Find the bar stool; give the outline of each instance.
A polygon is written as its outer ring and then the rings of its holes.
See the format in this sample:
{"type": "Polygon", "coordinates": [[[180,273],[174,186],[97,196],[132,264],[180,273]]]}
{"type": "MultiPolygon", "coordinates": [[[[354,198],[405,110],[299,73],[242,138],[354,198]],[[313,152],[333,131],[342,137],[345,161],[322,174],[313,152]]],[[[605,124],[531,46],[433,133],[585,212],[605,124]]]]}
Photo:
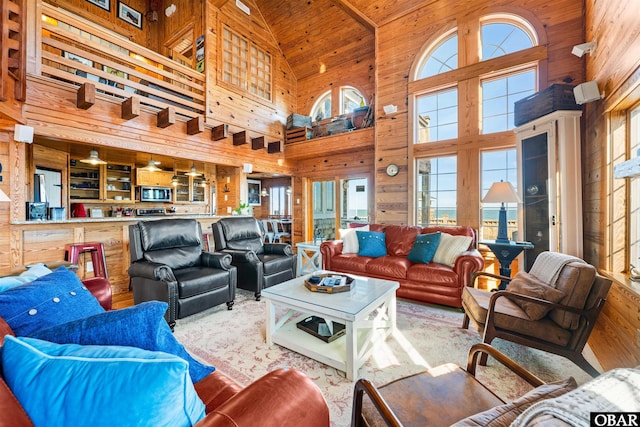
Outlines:
{"type": "Polygon", "coordinates": [[[102,243],[75,243],[73,244],[65,244],[65,260],[73,264],[78,264],[79,257],[80,253],[91,252],[94,275],[96,277],[103,277],[108,280],[108,275],[106,265],[106,260],[104,252],[104,247],[102,243]]]}
{"type": "Polygon", "coordinates": [[[104,248],[102,243],[77,243],[65,245],[65,260],[72,264],[78,264],[79,257],[80,253],[91,252],[94,275],[94,277],[82,279],[83,283],[96,298],[105,310],[111,310],[112,306],[112,292],[110,283],[108,279],[108,275],[106,265],[106,260],[104,252],[104,248]]]}

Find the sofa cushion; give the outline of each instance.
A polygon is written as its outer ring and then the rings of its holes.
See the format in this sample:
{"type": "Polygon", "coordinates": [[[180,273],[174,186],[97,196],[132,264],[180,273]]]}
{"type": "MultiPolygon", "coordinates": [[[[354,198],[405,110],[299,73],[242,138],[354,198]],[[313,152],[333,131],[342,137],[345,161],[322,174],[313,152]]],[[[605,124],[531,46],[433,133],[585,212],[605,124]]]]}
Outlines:
{"type": "Polygon", "coordinates": [[[488,410],[475,414],[455,423],[450,427],[470,427],[475,426],[498,427],[507,427],[526,409],[533,404],[539,401],[550,398],[554,398],[576,388],[577,384],[572,376],[567,379],[542,385],[530,391],[516,400],[502,405],[496,406],[488,410]]]}
{"type": "Polygon", "coordinates": [[[411,265],[411,263],[407,258],[398,256],[390,256],[388,255],[372,259],[366,264],[365,268],[366,274],[370,275],[379,276],[396,279],[406,279],[407,271],[411,265]]]}
{"type": "Polygon", "coordinates": [[[435,232],[437,233],[423,234],[416,236],[413,246],[407,257],[411,261],[415,263],[430,263],[434,256],[440,241],[441,232],[435,232]]]}
{"type": "MultiPolygon", "coordinates": [[[[545,284],[533,276],[523,271],[517,273],[515,277],[508,283],[507,291],[544,300],[555,303],[561,301],[564,296],[563,292],[545,284]]],[[[532,302],[519,300],[512,300],[524,310],[531,320],[538,320],[547,315],[551,308],[543,305],[532,302]]]]}
{"type": "Polygon", "coordinates": [[[441,235],[438,247],[433,258],[433,262],[439,263],[453,267],[456,259],[460,254],[468,250],[472,242],[472,237],[466,236],[455,236],[443,232],[441,235]]]}
{"type": "Polygon", "coordinates": [[[358,238],[359,246],[358,256],[366,256],[375,258],[387,255],[385,241],[386,235],[382,232],[363,231],[355,230],[358,238]]]}
{"type": "Polygon", "coordinates": [[[178,295],[179,299],[188,298],[216,290],[222,288],[227,288],[229,285],[229,271],[214,268],[199,266],[194,267],[189,267],[174,271],[174,274],[178,283],[178,295]]]}
{"type": "Polygon", "coordinates": [[[348,254],[344,255],[337,255],[332,257],[331,264],[331,269],[335,271],[344,272],[359,273],[366,274],[366,265],[375,258],[369,257],[363,257],[356,254],[348,254]]]}
{"type": "Polygon", "coordinates": [[[415,241],[416,237],[420,233],[421,227],[392,225],[387,225],[384,230],[386,237],[385,241],[387,254],[394,256],[402,256],[407,257],[415,241]]]}
{"type": "MultiPolygon", "coordinates": [[[[358,253],[359,247],[358,239],[354,228],[350,228],[346,229],[339,229],[340,238],[343,242],[342,254],[354,253],[358,253]]],[[[369,227],[368,224],[361,227],[356,228],[360,231],[369,231],[369,227]]]]}
{"type": "Polygon", "coordinates": [[[72,344],[61,345],[35,339],[8,337],[5,342],[2,358],[6,382],[35,425],[60,426],[91,426],[110,425],[116,419],[119,426],[139,426],[143,419],[144,425],[163,426],[192,426],[204,417],[204,405],[197,395],[188,374],[188,363],[181,358],[161,352],[151,352],[133,347],[115,346],[84,346],[72,344]]]}
{"type": "Polygon", "coordinates": [[[0,292],[7,290],[20,285],[34,281],[38,278],[51,273],[52,271],[43,264],[39,263],[31,266],[25,271],[17,275],[1,277],[0,280],[0,292]]]}
{"type": "MultiPolygon", "coordinates": [[[[560,302],[561,304],[580,309],[584,308],[596,275],[596,269],[592,265],[580,262],[572,262],[564,266],[560,272],[555,284],[556,289],[562,291],[565,296],[560,302]]],[[[549,313],[549,317],[561,327],[573,330],[579,326],[579,315],[555,309],[549,313]]]]}
{"type": "Polygon", "coordinates": [[[102,313],[82,319],[80,319],[37,332],[32,337],[60,344],[105,345],[130,346],[151,351],[162,351],[180,357],[189,363],[189,372],[192,382],[196,383],[215,370],[214,367],[205,365],[194,359],[176,339],[164,318],[164,314],[168,307],[168,303],[157,301],[147,301],[134,306],[102,313]]]}
{"type": "Polygon", "coordinates": [[[40,330],[85,317],[104,312],[99,302],[82,283],[75,273],[64,267],[60,267],[51,273],[33,281],[0,293],[0,315],[12,329],[16,336],[28,336],[40,330]]]}
{"type": "Polygon", "coordinates": [[[460,280],[457,273],[451,268],[444,265],[431,262],[432,263],[426,264],[420,263],[411,265],[407,272],[407,280],[417,283],[423,282],[427,282],[431,284],[437,283],[437,286],[460,289],[460,280]]]}

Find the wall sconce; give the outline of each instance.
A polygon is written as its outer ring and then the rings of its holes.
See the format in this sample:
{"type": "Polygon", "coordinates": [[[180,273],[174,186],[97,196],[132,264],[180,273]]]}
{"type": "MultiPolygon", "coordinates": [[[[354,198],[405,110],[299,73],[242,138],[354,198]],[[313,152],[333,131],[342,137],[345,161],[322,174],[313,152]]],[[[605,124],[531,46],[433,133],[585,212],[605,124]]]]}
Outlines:
{"type": "Polygon", "coordinates": [[[266,188],[262,188],[261,192],[261,196],[264,197],[268,197],[269,195],[269,194],[266,188]]]}
{"type": "Polygon", "coordinates": [[[574,46],[572,50],[572,54],[578,57],[582,57],[585,53],[589,53],[592,54],[595,50],[597,44],[596,41],[592,41],[594,42],[589,42],[577,45],[574,46]]]}

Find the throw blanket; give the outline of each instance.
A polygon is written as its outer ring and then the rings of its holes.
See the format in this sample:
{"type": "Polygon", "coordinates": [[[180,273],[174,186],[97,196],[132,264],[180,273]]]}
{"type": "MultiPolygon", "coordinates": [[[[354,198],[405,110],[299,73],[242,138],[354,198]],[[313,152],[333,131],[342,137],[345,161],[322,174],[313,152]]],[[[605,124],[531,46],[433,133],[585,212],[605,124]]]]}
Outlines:
{"type": "Polygon", "coordinates": [[[555,288],[555,283],[563,267],[567,264],[573,262],[578,262],[585,263],[582,259],[576,257],[561,253],[546,251],[539,254],[534,263],[529,273],[537,278],[544,283],[549,285],[555,288]]]}
{"type": "Polygon", "coordinates": [[[546,415],[551,415],[573,426],[579,426],[590,427],[590,412],[640,412],[640,400],[637,396],[640,392],[640,368],[621,368],[609,371],[573,390],[559,397],[540,401],[530,406],[512,423],[511,427],[525,426],[537,416],[546,415]]]}

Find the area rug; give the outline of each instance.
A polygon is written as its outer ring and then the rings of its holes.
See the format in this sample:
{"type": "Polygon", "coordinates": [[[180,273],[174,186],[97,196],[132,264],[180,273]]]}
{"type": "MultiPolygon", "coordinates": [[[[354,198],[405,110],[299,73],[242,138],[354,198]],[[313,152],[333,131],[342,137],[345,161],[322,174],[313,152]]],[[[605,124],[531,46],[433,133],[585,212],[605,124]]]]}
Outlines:
{"type": "MultiPolygon", "coordinates": [[[[332,427],[350,426],[353,387],[354,382],[346,379],[343,372],[276,345],[268,346],[265,341],[265,302],[254,300],[252,292],[238,290],[235,304],[231,312],[223,305],[177,321],[174,334],[194,356],[213,366],[242,385],[246,385],[268,372],[281,367],[298,369],[310,377],[321,389],[329,405],[332,427]]],[[[461,329],[463,313],[456,309],[398,299],[397,308],[398,334],[386,340],[359,371],[359,376],[381,385],[397,378],[421,371],[450,361],[465,367],[469,348],[482,339],[473,328],[461,329]]],[[[586,373],[567,359],[501,340],[494,340],[494,346],[544,380],[553,381],[573,376],[580,385],[590,379],[586,373]]],[[[523,394],[531,388],[491,358],[486,367],[479,367],[477,377],[502,398],[508,400],[523,394]]]]}

